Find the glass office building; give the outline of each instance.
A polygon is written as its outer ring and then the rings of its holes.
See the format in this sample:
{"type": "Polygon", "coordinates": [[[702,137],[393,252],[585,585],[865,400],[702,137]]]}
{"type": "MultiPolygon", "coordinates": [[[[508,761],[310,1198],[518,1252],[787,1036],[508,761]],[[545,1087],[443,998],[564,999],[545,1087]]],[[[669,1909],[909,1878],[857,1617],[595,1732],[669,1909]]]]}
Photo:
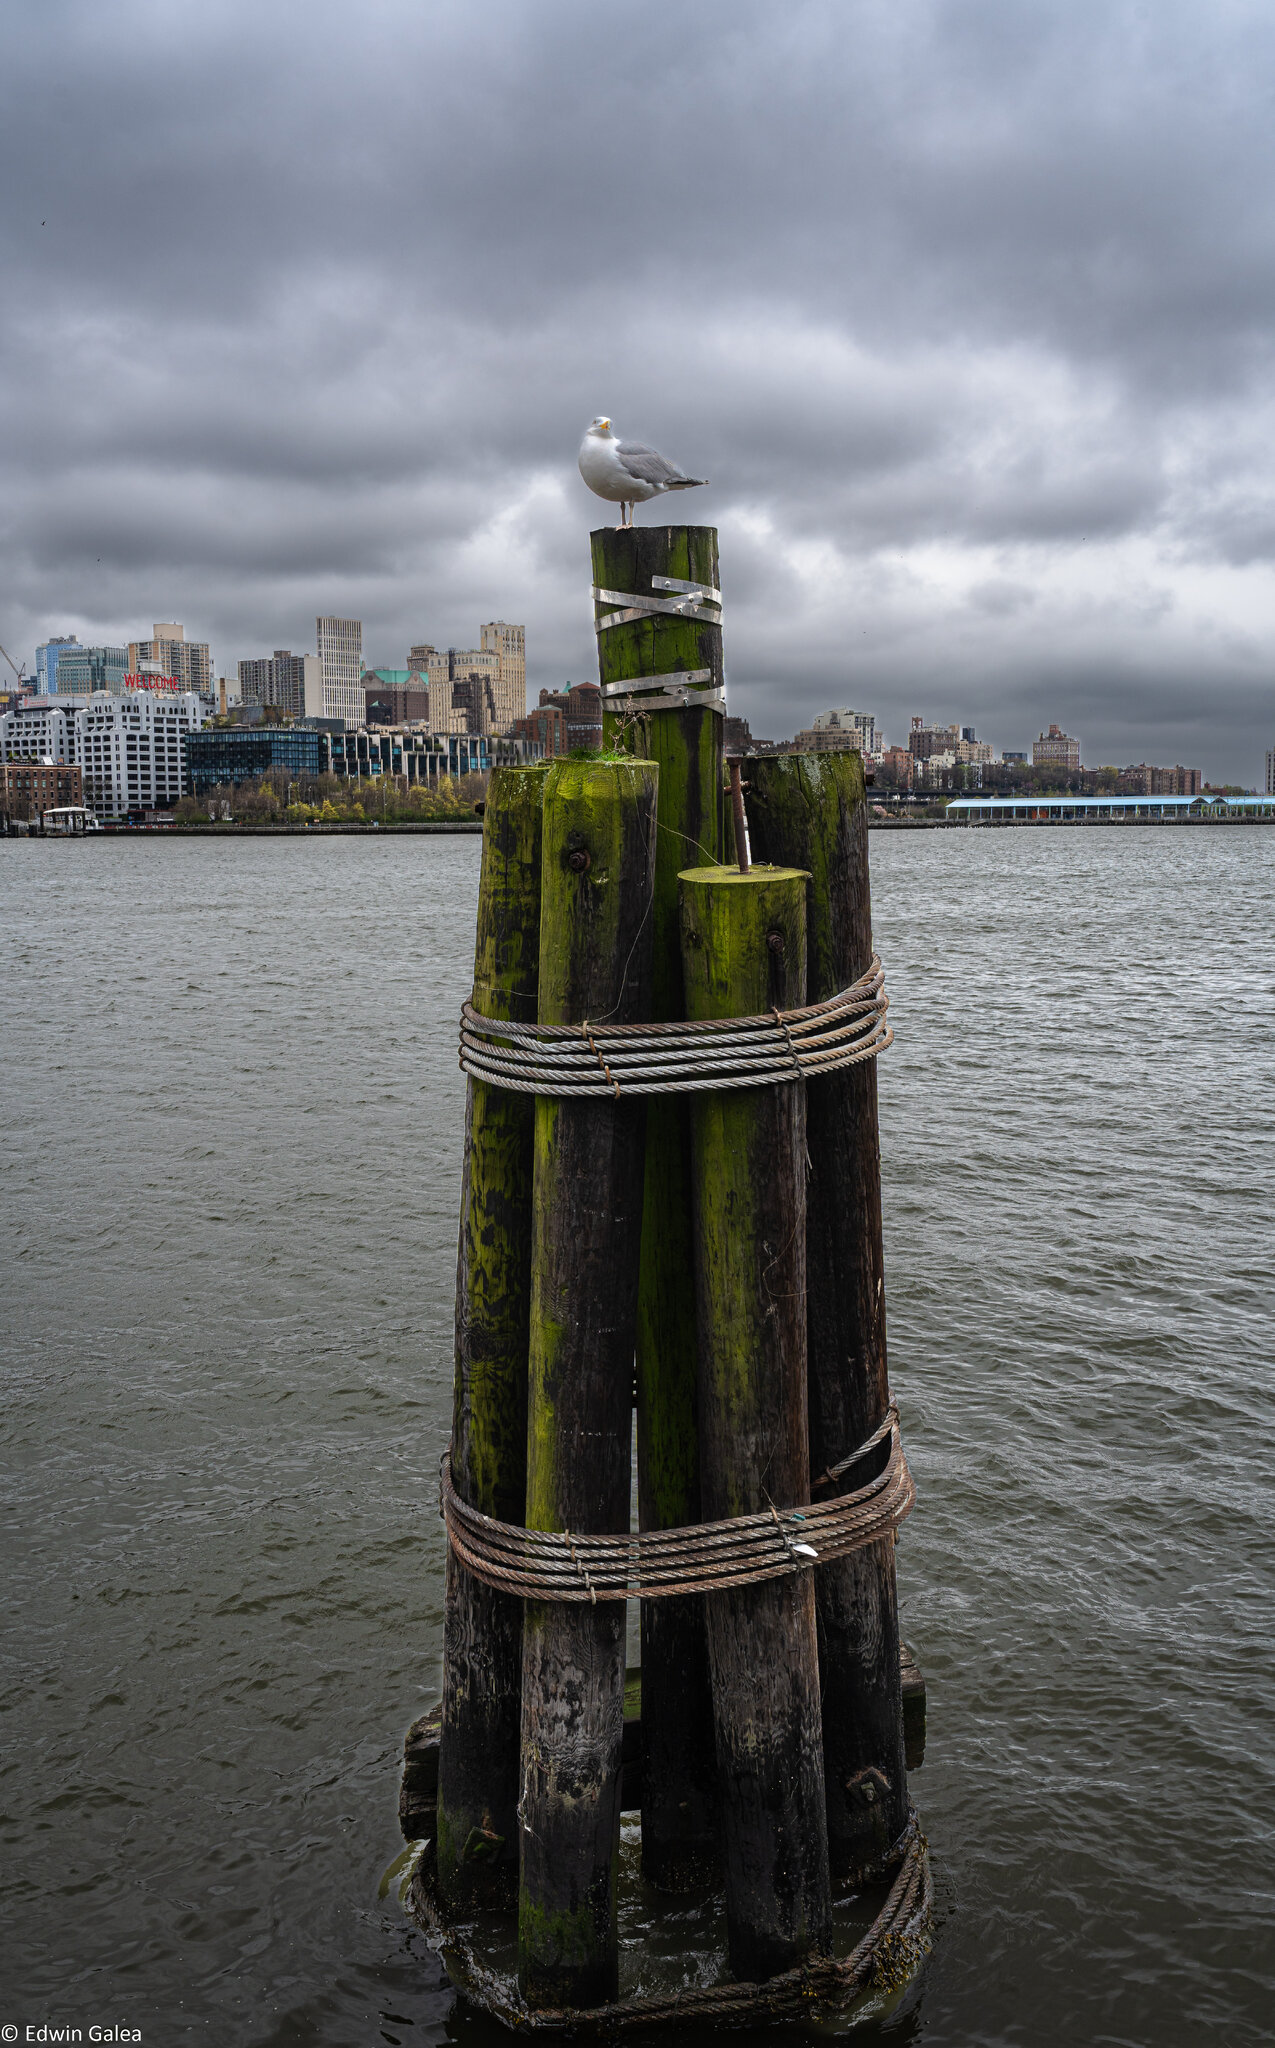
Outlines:
{"type": "Polygon", "coordinates": [[[199,795],[221,786],[235,786],[259,779],[273,769],[281,769],[291,776],[318,776],[329,769],[329,734],[311,727],[253,727],[208,728],[188,736],[186,745],[188,785],[192,794],[199,795]]]}
{"type": "Polygon", "coordinates": [[[60,657],[64,650],[78,645],[75,635],[63,636],[52,636],[48,642],[36,647],[36,692],[41,695],[52,695],[57,693],[57,672],[60,657]]]}
{"type": "Polygon", "coordinates": [[[127,650],[123,647],[101,646],[82,646],[77,643],[62,646],[58,654],[52,690],[56,695],[85,695],[102,691],[118,694],[124,691],[128,665],[127,650]]]}

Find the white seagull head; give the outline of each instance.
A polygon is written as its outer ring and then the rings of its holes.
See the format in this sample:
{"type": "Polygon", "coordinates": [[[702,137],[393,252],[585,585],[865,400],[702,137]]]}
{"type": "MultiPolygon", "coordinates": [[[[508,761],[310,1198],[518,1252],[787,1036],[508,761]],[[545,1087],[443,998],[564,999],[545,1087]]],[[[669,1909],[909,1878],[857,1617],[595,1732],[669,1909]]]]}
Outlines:
{"type": "Polygon", "coordinates": [[[597,416],[591,422],[586,431],[587,435],[596,438],[613,438],[610,418],[606,416],[597,416]]]}

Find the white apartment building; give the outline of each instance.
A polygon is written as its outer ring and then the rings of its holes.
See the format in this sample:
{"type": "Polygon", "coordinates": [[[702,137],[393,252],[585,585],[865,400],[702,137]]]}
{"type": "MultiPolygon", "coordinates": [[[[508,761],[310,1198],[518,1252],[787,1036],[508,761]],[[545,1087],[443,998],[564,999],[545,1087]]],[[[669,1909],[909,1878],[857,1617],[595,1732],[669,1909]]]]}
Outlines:
{"type": "Polygon", "coordinates": [[[320,684],[318,702],[312,701],[310,689],[306,689],[305,715],[333,719],[343,719],[349,728],[356,729],[365,723],[366,701],[363,683],[362,621],[321,615],[316,620],[317,652],[320,684]]]}
{"type": "Polygon", "coordinates": [[[825,735],[839,734],[845,736],[843,743],[859,750],[865,758],[879,759],[884,749],[884,736],[879,734],[875,715],[862,714],[847,708],[835,708],[817,715],[813,720],[810,732],[825,735]]]}
{"type": "Polygon", "coordinates": [[[0,760],[49,758],[81,767],[85,803],[102,821],[121,818],[131,811],[171,807],[183,793],[185,778],[185,733],[202,727],[205,709],[198,692],[167,693],[132,691],[117,695],[100,692],[73,699],[31,701],[0,718],[0,760]]]}
{"type": "Polygon", "coordinates": [[[78,758],[76,751],[75,705],[87,699],[40,698],[26,700],[0,718],[0,761],[30,760],[51,761],[57,765],[75,765],[78,758]]]}

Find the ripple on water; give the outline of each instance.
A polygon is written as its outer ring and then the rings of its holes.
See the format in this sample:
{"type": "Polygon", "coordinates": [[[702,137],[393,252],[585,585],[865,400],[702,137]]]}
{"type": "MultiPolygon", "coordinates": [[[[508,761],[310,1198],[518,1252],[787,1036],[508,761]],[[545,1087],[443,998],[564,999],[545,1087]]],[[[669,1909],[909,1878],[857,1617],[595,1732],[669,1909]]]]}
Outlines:
{"type": "MultiPolygon", "coordinates": [[[[7,1619],[3,1673],[5,2010],[24,2020],[118,2018],[153,2036],[279,2048],[506,2038],[455,2010],[436,1964],[375,1883],[394,1853],[397,1753],[403,1729],[436,1695],[442,1627],[436,1463],[447,1430],[461,1093],[452,1032],[467,980],[478,849],[472,838],[220,846],[184,840],[86,847],[6,842],[0,1001],[9,1085],[0,1312],[6,1336],[7,1619]]],[[[930,1681],[930,1751],[915,1787],[935,1854],[942,1926],[926,1980],[879,2029],[934,2044],[1258,2042],[1270,2038],[1269,1819],[1275,1800],[1269,1636],[1272,1419],[1268,1374],[1273,834],[1240,830],[874,834],[872,889],[898,1038],[880,1072],[892,1368],[921,1495],[898,1552],[905,1625],[930,1681]]]]}

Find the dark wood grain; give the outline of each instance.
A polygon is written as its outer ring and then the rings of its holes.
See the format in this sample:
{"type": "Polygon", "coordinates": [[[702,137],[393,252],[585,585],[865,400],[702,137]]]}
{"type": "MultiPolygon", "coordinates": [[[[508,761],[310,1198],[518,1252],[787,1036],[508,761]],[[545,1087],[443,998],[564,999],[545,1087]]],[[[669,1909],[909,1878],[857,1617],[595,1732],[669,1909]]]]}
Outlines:
{"type": "MultiPolygon", "coordinates": [[[[818,1475],[872,1433],[886,1414],[888,1388],[876,1064],[871,1060],[808,1084],[809,1156],[807,1247],[808,1355],[811,1470],[818,1475]]],[[[908,1807],[893,1543],[887,1539],[817,1573],[829,1845],[834,1880],[852,1881],[880,1865],[906,1825],[908,1807]]],[[[872,951],[866,803],[861,759],[856,752],[750,757],[744,764],[749,831],[755,857],[808,869],[808,1000],[823,1001],[867,970],[872,951]]],[[[879,1467],[869,1460],[842,1476],[842,1491],[864,1483],[879,1467]]]]}
{"type": "MultiPolygon", "coordinates": [[[[655,1098],[649,1103],[636,1360],[639,1522],[643,1530],[686,1526],[700,1519],[697,1436],[694,1284],[690,1248],[690,1109],[684,1098],[655,1098]]],[[[642,1661],[648,1710],[643,1719],[642,1865],[648,1882],[678,1891],[699,1884],[718,1858],[714,1754],[703,1601],[688,1599],[644,1604],[641,1619],[642,1661]]],[[[722,717],[691,705],[640,715],[604,712],[606,742],[659,763],[651,1015],[664,1022],[685,1016],[678,918],[678,874],[684,867],[721,860],[722,717]]],[[[659,574],[718,588],[718,544],[713,527],[646,526],[597,530],[591,537],[595,586],[654,596],[652,578],[659,574]]],[[[658,615],[598,632],[599,670],[603,684],[682,670],[710,669],[713,687],[722,681],[722,627],[658,615]]]]}
{"type": "MultiPolygon", "coordinates": [[[[521,1523],[525,1509],[527,1361],[531,1242],[533,1105],[530,1098],[473,1081],[468,1085],[457,1270],[452,1470],[461,1497],[491,1516],[521,1523]]],[[[512,1904],[516,1892],[522,1620],[522,1603],[473,1579],[448,1551],[445,1598],[443,1729],[438,1774],[437,1836],[439,1889],[449,1905],[512,1904]]],[[[541,873],[541,809],[546,769],[496,769],[487,795],[476,929],[474,1001],[485,1016],[533,1022],[537,1007],[541,873]]]]}
{"type": "MultiPolygon", "coordinates": [[[[693,1097],[694,1236],[700,1357],[699,1392],[701,1491],[706,1521],[801,1504],[809,1498],[805,1293],[805,1090],[800,1082],[693,1097]]],[[[762,1981],[830,1942],[830,1892],[820,1724],[813,1571],[706,1599],[721,1812],[730,1963],[737,1977],[762,1981]]],[[[752,1015],[804,1001],[805,876],[798,872],[716,868],[682,873],[683,958],[688,1018],[752,1015]]]]}
{"type": "MultiPolygon", "coordinates": [[[[527,1451],[527,1524],[534,1528],[604,1533],[629,1529],[631,1404],[643,1171],[643,1109],[641,1101],[605,1103],[539,1096],[535,1104],[533,1227],[527,1451]]],[[[616,1904],[624,1702],[625,1604],[569,1605],[528,1601],[524,1614],[518,1983],[529,2003],[541,2006],[594,2005],[617,1995],[616,1904]]],[[[636,1021],[649,1015],[657,769],[650,762],[571,760],[554,765],[546,782],[540,940],[539,1010],[541,1022],[636,1021]]]]}

